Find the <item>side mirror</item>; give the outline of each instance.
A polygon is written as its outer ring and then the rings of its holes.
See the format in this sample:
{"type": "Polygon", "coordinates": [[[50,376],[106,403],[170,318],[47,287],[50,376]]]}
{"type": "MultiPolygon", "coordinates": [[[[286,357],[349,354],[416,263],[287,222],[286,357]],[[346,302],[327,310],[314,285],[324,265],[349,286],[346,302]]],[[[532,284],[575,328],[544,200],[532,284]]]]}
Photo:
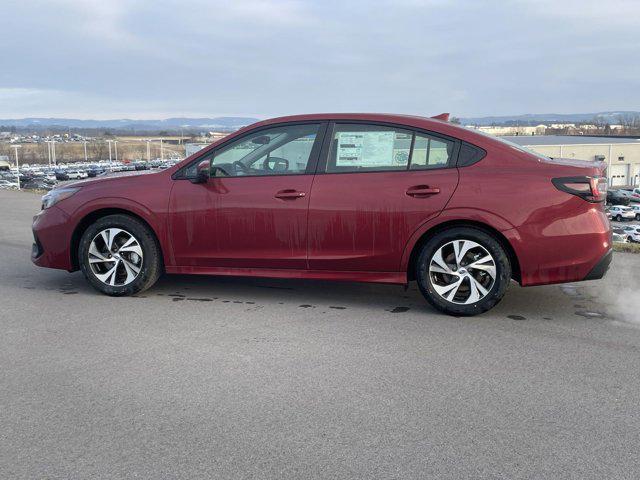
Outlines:
{"type": "Polygon", "coordinates": [[[191,181],[192,183],[197,184],[207,183],[210,177],[210,164],[209,160],[204,160],[197,165],[196,170],[196,175],[191,181]]]}
{"type": "Polygon", "coordinates": [[[264,136],[259,136],[252,139],[251,142],[255,144],[261,145],[265,145],[270,143],[270,137],[266,135],[262,135],[264,136]]]}

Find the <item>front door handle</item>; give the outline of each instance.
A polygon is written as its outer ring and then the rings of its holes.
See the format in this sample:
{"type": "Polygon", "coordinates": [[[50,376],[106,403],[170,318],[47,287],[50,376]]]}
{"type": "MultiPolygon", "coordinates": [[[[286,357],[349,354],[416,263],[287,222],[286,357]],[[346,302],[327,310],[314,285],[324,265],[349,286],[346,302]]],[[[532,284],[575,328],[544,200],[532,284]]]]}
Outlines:
{"type": "Polygon", "coordinates": [[[424,198],[440,193],[440,189],[436,187],[430,187],[427,185],[418,185],[410,187],[406,191],[406,195],[411,196],[415,198],[424,198]]]}
{"type": "Polygon", "coordinates": [[[301,198],[306,196],[306,193],[291,189],[286,189],[288,190],[283,190],[279,191],[275,194],[275,198],[287,200],[301,198]]]}

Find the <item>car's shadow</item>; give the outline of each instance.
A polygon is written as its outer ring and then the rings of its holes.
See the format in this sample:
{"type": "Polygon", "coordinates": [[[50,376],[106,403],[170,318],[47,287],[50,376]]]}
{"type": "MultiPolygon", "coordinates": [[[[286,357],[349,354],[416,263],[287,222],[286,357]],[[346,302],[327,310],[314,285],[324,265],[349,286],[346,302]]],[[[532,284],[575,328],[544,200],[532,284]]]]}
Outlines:
{"type": "MultiPolygon", "coordinates": [[[[411,282],[408,287],[393,285],[347,282],[338,282],[310,280],[212,276],[164,275],[152,289],[141,294],[147,296],[170,296],[183,295],[186,299],[254,302],[258,304],[282,304],[307,307],[321,306],[330,308],[347,309],[377,310],[398,313],[410,311],[434,315],[443,315],[428,304],[418,289],[416,282],[411,282]]],[[[503,300],[488,314],[515,320],[523,320],[536,318],[548,320],[564,316],[570,310],[574,309],[574,304],[578,299],[568,297],[558,286],[548,286],[523,288],[512,282],[503,300]]]]}
{"type": "MultiPolygon", "coordinates": [[[[280,305],[308,308],[319,307],[338,310],[359,309],[368,315],[372,311],[403,313],[407,312],[434,315],[443,315],[428,304],[419,291],[415,282],[411,282],[406,290],[403,286],[392,285],[312,280],[190,275],[163,275],[152,288],[135,296],[149,300],[163,298],[168,301],[203,302],[233,302],[259,306],[280,305]]],[[[573,314],[576,307],[583,299],[570,297],[558,286],[549,286],[522,288],[512,282],[503,300],[486,315],[514,320],[526,320],[533,319],[556,320],[573,314]]],[[[34,289],[56,290],[65,295],[100,295],[85,280],[80,271],[70,275],[64,272],[48,270],[46,275],[35,276],[25,275],[25,288],[34,289]]]]}

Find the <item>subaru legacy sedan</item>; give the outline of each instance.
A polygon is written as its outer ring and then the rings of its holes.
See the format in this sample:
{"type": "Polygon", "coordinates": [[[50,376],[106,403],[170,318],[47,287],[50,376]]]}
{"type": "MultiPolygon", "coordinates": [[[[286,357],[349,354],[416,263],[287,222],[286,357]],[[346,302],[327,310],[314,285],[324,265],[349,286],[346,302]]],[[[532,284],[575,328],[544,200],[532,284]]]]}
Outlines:
{"type": "Polygon", "coordinates": [[[110,296],[131,295],[151,287],[162,273],[317,279],[384,283],[404,285],[415,280],[426,300],[437,309],[452,315],[474,315],[488,310],[500,301],[512,279],[524,286],[597,279],[604,275],[612,258],[612,233],[604,209],[607,183],[602,163],[543,157],[521,147],[447,122],[446,115],[432,118],[381,114],[313,114],[270,119],[245,127],[166,170],[146,175],[100,178],[56,188],[43,197],[42,210],[34,219],[33,262],[40,266],[81,272],[96,289],[110,296]]]}

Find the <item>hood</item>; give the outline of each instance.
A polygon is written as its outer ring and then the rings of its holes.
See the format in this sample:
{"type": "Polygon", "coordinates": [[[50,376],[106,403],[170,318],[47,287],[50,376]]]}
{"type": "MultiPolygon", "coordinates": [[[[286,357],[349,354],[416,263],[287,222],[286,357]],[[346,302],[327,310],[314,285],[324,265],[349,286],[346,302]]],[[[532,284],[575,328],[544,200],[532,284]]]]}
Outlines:
{"type": "Polygon", "coordinates": [[[143,170],[129,173],[110,173],[97,177],[68,182],[57,185],[56,188],[63,187],[78,187],[91,186],[108,182],[134,180],[142,176],[158,174],[163,171],[143,170]]]}

